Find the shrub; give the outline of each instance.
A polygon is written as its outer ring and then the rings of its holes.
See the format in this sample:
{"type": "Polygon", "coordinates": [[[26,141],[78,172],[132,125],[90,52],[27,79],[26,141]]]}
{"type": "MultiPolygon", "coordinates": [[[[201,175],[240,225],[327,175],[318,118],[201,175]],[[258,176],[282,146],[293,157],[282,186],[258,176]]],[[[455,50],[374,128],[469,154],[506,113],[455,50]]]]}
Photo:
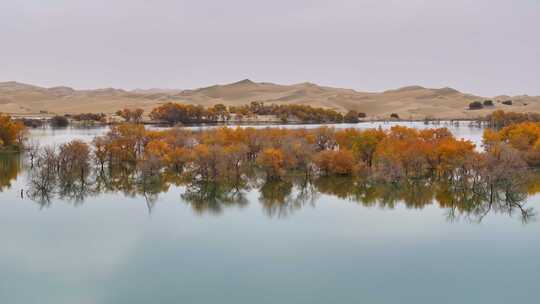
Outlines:
{"type": "Polygon", "coordinates": [[[390,116],[391,118],[400,119],[399,115],[396,113],[392,113],[390,116]]]}
{"type": "Polygon", "coordinates": [[[43,126],[43,122],[41,120],[37,119],[36,119],[25,118],[21,119],[21,122],[27,127],[33,128],[37,128],[43,126]]]}
{"type": "Polygon", "coordinates": [[[474,110],[483,109],[483,105],[480,101],[476,101],[469,104],[469,110],[474,110]]]}
{"type": "Polygon", "coordinates": [[[97,113],[80,113],[82,114],[77,114],[70,117],[76,121],[88,121],[105,122],[106,120],[106,115],[103,113],[95,114],[97,113]]]}
{"type": "Polygon", "coordinates": [[[502,104],[508,105],[512,105],[513,104],[512,100],[505,100],[507,101],[503,101],[502,104]]]}
{"type": "Polygon", "coordinates": [[[285,158],[282,149],[268,148],[263,150],[257,159],[257,163],[266,171],[267,176],[267,180],[279,180],[283,173],[284,158],[285,158]]]}
{"type": "Polygon", "coordinates": [[[347,175],[352,173],[354,168],[355,160],[353,154],[350,150],[344,149],[342,150],[326,150],[322,151],[315,155],[314,162],[317,167],[321,170],[324,175],[329,175],[333,174],[338,175],[347,175]]]}
{"type": "Polygon", "coordinates": [[[358,112],[354,111],[355,110],[350,110],[344,117],[344,122],[347,123],[358,123],[359,121],[359,116],[358,112]]]}
{"type": "Polygon", "coordinates": [[[69,119],[64,116],[54,116],[50,121],[51,126],[54,127],[67,127],[69,124],[69,119]]]}
{"type": "Polygon", "coordinates": [[[483,103],[484,106],[494,106],[493,101],[491,100],[485,100],[483,103]]]}

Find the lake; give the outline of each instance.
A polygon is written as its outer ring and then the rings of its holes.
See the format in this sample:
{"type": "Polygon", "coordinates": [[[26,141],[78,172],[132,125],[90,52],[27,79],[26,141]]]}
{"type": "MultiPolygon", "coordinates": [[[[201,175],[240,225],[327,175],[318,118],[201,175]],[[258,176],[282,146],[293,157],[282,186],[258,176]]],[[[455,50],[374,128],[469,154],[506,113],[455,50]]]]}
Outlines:
{"type": "MultiPolygon", "coordinates": [[[[39,204],[20,192],[27,189],[28,174],[23,159],[2,157],[0,161],[0,236],[3,242],[0,252],[0,295],[3,303],[486,303],[536,302],[536,285],[540,277],[540,224],[533,218],[525,223],[517,212],[488,212],[483,216],[451,217],[451,211],[416,189],[409,190],[394,203],[384,203],[382,199],[367,204],[335,193],[356,187],[344,181],[320,183],[308,199],[299,199],[301,190],[296,184],[284,190],[278,186],[245,191],[243,199],[233,203],[205,202],[190,199],[185,186],[172,186],[150,198],[134,193],[92,193],[79,200],[53,198],[49,204],[39,204]]],[[[94,129],[32,130],[31,137],[43,144],[59,144],[76,138],[87,141],[106,132],[106,128],[94,129]]],[[[445,125],[457,136],[469,139],[480,145],[483,130],[462,124],[458,126],[445,125]]],[[[398,123],[341,124],[335,127],[387,128],[398,123]]],[[[540,195],[527,197],[526,207],[537,209],[540,195]]],[[[422,128],[434,126],[419,122],[401,124],[422,128]]]]}

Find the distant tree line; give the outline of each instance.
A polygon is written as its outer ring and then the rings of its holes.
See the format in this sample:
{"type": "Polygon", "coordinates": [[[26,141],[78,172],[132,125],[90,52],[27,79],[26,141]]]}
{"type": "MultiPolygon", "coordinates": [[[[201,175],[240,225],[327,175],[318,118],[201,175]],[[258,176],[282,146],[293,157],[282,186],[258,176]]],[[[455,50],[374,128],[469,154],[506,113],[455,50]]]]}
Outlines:
{"type": "MultiPolygon", "coordinates": [[[[344,115],[334,110],[321,108],[317,108],[305,105],[266,105],[261,102],[253,102],[248,105],[227,107],[222,104],[218,104],[208,107],[197,105],[174,103],[167,103],[153,109],[149,115],[152,120],[172,124],[228,123],[234,117],[235,122],[240,122],[258,116],[276,116],[281,123],[295,122],[308,123],[358,123],[361,119],[366,117],[365,113],[352,110],[348,112],[344,115]]],[[[90,122],[107,123],[107,116],[103,113],[81,113],[77,114],[56,115],[49,119],[50,125],[54,127],[65,127],[69,125],[70,121],[83,122],[90,122]]],[[[131,123],[141,123],[143,120],[144,110],[140,108],[124,108],[114,113],[126,122],[131,123]]],[[[40,127],[44,123],[40,120],[32,119],[25,119],[24,122],[27,127],[40,127]]]]}
{"type": "Polygon", "coordinates": [[[486,116],[484,120],[488,125],[488,127],[496,128],[500,128],[523,122],[540,122],[540,113],[526,113],[506,112],[502,110],[497,110],[486,116]]]}
{"type": "MultiPolygon", "coordinates": [[[[479,101],[475,101],[470,103],[469,106],[469,110],[477,110],[482,109],[485,107],[491,107],[495,106],[493,100],[487,99],[489,100],[479,101]]],[[[506,100],[504,101],[500,102],[505,105],[512,105],[512,100],[506,100]]]]}
{"type": "Polygon", "coordinates": [[[65,116],[72,119],[76,121],[90,121],[103,123],[106,122],[106,115],[103,113],[80,113],[82,114],[67,115],[65,116]]]}
{"type": "Polygon", "coordinates": [[[150,114],[150,118],[158,121],[162,121],[173,124],[179,123],[188,124],[225,122],[230,121],[233,116],[238,121],[259,115],[264,116],[272,115],[278,118],[282,122],[298,121],[304,123],[327,123],[358,122],[358,119],[366,116],[365,113],[359,113],[355,111],[349,111],[345,116],[337,111],[331,109],[317,108],[306,105],[279,105],[273,104],[267,105],[261,102],[253,102],[248,105],[226,107],[224,104],[218,104],[206,108],[199,105],[195,105],[172,103],[168,103],[154,109],[150,114]]]}

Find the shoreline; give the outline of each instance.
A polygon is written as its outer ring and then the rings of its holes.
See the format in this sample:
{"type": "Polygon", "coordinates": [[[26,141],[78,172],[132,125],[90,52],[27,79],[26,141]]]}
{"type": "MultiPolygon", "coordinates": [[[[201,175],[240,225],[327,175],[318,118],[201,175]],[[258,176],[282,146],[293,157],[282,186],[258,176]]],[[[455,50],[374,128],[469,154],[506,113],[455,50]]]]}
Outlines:
{"type": "MultiPolygon", "coordinates": [[[[397,125],[420,124],[426,128],[446,128],[457,127],[482,128],[488,126],[483,122],[477,122],[473,120],[449,120],[431,121],[427,122],[423,120],[394,120],[390,121],[380,120],[368,120],[355,123],[290,123],[286,124],[280,123],[263,123],[225,124],[221,123],[191,124],[175,125],[160,123],[139,123],[149,129],[153,129],[157,130],[166,129],[177,128],[189,130],[198,130],[224,127],[232,129],[239,128],[254,128],[258,129],[263,128],[288,129],[304,128],[309,129],[321,127],[325,127],[333,129],[337,129],[376,128],[385,126],[389,127],[397,125]]],[[[90,129],[110,128],[123,124],[121,123],[100,123],[86,124],[72,123],[64,127],[53,127],[48,123],[44,123],[39,126],[29,126],[28,130],[63,130],[68,129],[79,130],[90,129]]]]}
{"type": "MultiPolygon", "coordinates": [[[[272,120],[247,121],[219,122],[193,123],[185,124],[181,123],[177,124],[173,124],[161,122],[144,120],[138,123],[146,126],[179,127],[189,127],[222,126],[226,127],[245,126],[284,126],[315,125],[352,125],[370,123],[400,123],[398,122],[409,123],[420,122],[428,124],[439,124],[444,122],[455,123],[459,123],[463,122],[483,124],[485,122],[481,119],[463,118],[454,118],[452,119],[363,119],[356,123],[342,122],[302,122],[298,121],[290,122],[283,122],[272,120]]],[[[88,127],[111,126],[121,124],[127,122],[117,121],[100,122],[94,121],[70,121],[69,126],[76,127],[88,127]]],[[[52,117],[43,117],[10,115],[11,119],[21,120],[38,121],[44,125],[48,125],[52,117]]],[[[33,128],[38,128],[42,126],[30,127],[33,128]]]]}

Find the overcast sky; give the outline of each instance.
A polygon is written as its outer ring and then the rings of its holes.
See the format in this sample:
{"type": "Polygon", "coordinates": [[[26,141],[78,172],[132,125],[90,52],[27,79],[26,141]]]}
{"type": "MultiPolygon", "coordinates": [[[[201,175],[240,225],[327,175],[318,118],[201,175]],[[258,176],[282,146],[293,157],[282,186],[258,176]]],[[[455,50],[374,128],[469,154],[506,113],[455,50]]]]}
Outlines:
{"type": "Polygon", "coordinates": [[[324,85],[375,91],[415,84],[431,87],[449,86],[466,92],[489,96],[504,94],[540,95],[540,0],[264,0],[0,0],[0,81],[13,80],[47,86],[67,85],[77,88],[117,87],[126,89],[159,87],[185,89],[246,79],[289,84],[308,81],[324,85]]]}

